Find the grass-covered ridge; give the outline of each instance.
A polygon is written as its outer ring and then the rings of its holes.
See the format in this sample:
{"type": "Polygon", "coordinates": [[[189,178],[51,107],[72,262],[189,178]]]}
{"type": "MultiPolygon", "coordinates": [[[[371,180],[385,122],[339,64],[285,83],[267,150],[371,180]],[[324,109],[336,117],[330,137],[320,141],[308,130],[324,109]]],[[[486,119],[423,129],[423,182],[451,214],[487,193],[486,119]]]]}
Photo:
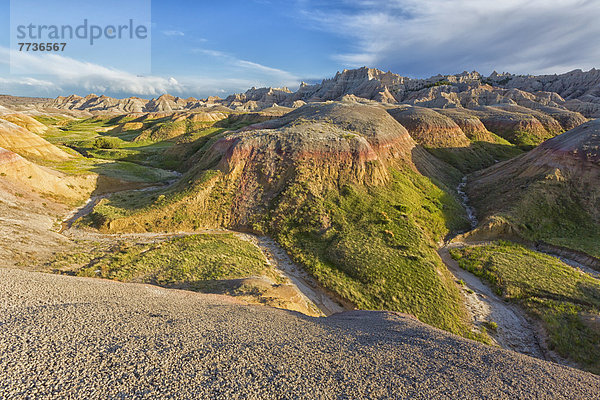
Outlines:
{"type": "Polygon", "coordinates": [[[518,177],[508,176],[496,185],[491,184],[479,185],[469,190],[469,194],[481,216],[496,216],[506,221],[520,238],[533,242],[545,242],[552,245],[564,247],[585,253],[595,257],[600,257],[600,213],[598,207],[597,188],[587,183],[565,179],[559,171],[554,174],[544,174],[526,177],[518,177]]]}
{"type": "Polygon", "coordinates": [[[600,326],[598,322],[600,318],[600,281],[580,272],[552,257],[532,251],[523,246],[508,242],[499,242],[491,245],[452,249],[451,253],[461,267],[483,278],[495,287],[498,292],[506,298],[517,302],[542,321],[548,333],[551,348],[564,357],[573,360],[591,372],[600,373],[600,326]]]}
{"type": "Polygon", "coordinates": [[[318,308],[306,300],[282,273],[269,262],[258,246],[252,243],[250,238],[231,233],[214,231],[200,234],[191,234],[149,238],[121,238],[113,243],[100,242],[82,243],[58,253],[40,266],[41,270],[50,272],[89,277],[97,277],[125,282],[148,283],[165,287],[232,296],[247,303],[264,305],[297,311],[312,316],[322,315],[318,308]]]}
{"type": "Polygon", "coordinates": [[[276,206],[264,221],[277,239],[297,261],[301,263],[325,286],[364,309],[386,309],[410,313],[425,322],[456,333],[468,335],[459,293],[450,274],[436,254],[437,242],[451,230],[463,228],[466,224],[461,208],[454,198],[431,183],[428,179],[409,170],[392,171],[393,181],[384,187],[368,188],[348,185],[337,191],[330,191],[319,198],[307,186],[300,183],[291,186],[283,196],[283,200],[276,206]]]}
{"type": "Polygon", "coordinates": [[[600,189],[597,184],[600,178],[600,161],[598,154],[600,123],[596,120],[592,120],[553,138],[526,154],[476,173],[470,177],[467,192],[472,204],[476,209],[480,221],[499,219],[506,221],[503,231],[512,231],[511,236],[534,242],[544,242],[600,257],[600,189]]]}
{"type": "Polygon", "coordinates": [[[494,141],[472,140],[471,145],[467,147],[445,148],[429,148],[427,149],[432,155],[456,168],[463,173],[466,174],[486,168],[500,161],[504,161],[515,157],[523,153],[519,147],[496,135],[490,134],[494,141]]]}
{"type": "Polygon", "coordinates": [[[118,280],[125,282],[139,282],[152,283],[165,286],[184,284],[201,287],[208,281],[241,278],[256,275],[270,275],[275,278],[263,255],[255,246],[236,237],[232,234],[200,234],[175,238],[157,243],[125,244],[95,260],[92,264],[78,271],[78,276],[92,276],[118,280]]]}
{"type": "MultiPolygon", "coordinates": [[[[436,254],[437,243],[451,231],[462,229],[468,226],[463,210],[454,197],[438,187],[429,179],[408,168],[401,170],[391,170],[392,181],[385,186],[367,187],[360,185],[348,185],[322,193],[312,189],[309,172],[293,181],[266,209],[259,212],[251,219],[249,228],[272,235],[287,251],[325,286],[363,309],[383,309],[401,311],[415,315],[423,321],[456,333],[469,335],[459,293],[451,276],[436,254]]],[[[106,200],[95,208],[92,219],[120,229],[171,231],[194,229],[226,223],[231,201],[231,192],[236,190],[233,182],[228,181],[220,171],[207,170],[183,191],[156,193],[122,194],[106,200]]]]}
{"type": "Polygon", "coordinates": [[[540,241],[581,251],[596,257],[600,257],[600,226],[596,209],[586,199],[591,197],[589,192],[583,192],[581,188],[556,179],[541,179],[529,185],[522,198],[508,213],[510,220],[519,225],[521,234],[526,238],[533,241],[540,241]]]}

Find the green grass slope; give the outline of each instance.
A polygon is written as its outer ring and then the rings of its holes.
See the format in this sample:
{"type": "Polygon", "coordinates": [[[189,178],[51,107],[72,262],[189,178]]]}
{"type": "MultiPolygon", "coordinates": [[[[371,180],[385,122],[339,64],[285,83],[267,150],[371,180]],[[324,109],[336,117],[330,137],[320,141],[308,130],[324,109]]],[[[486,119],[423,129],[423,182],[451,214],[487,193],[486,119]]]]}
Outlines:
{"type": "Polygon", "coordinates": [[[461,173],[442,163],[414,143],[404,128],[379,107],[351,104],[330,103],[305,106],[280,120],[265,122],[264,129],[218,134],[208,139],[192,160],[197,160],[176,186],[162,192],[146,193],[125,193],[103,200],[89,217],[92,223],[108,232],[141,231],[183,231],[214,227],[229,227],[267,233],[273,237],[327,288],[364,309],[386,309],[411,313],[423,321],[455,333],[470,335],[460,294],[451,276],[436,254],[437,243],[451,231],[466,228],[468,224],[463,210],[450,190],[461,177],[461,173]],[[444,171],[444,179],[452,179],[448,186],[433,177],[436,171],[444,171]],[[430,179],[417,172],[416,164],[432,173],[430,179]]]}
{"type": "Polygon", "coordinates": [[[468,186],[468,193],[479,214],[480,220],[499,218],[507,222],[514,234],[531,241],[542,241],[553,245],[567,247],[600,258],[600,190],[597,184],[600,178],[600,163],[597,150],[600,143],[600,122],[596,120],[582,125],[550,140],[524,155],[477,173],[473,175],[468,186]]]}
{"type": "Polygon", "coordinates": [[[461,267],[488,281],[504,298],[517,302],[533,315],[541,320],[548,334],[550,347],[564,357],[574,361],[590,372],[600,373],[600,281],[582,273],[552,257],[532,251],[523,246],[508,242],[500,242],[492,245],[452,249],[451,253],[461,267]]]}

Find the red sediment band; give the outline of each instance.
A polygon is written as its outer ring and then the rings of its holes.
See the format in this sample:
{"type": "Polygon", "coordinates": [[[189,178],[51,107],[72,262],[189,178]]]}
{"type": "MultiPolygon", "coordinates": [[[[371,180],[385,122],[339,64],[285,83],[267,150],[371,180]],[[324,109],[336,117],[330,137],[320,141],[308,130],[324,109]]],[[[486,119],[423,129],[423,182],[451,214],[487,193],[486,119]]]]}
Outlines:
{"type": "Polygon", "coordinates": [[[22,160],[22,157],[15,153],[2,148],[0,148],[0,165],[9,164],[22,160]]]}

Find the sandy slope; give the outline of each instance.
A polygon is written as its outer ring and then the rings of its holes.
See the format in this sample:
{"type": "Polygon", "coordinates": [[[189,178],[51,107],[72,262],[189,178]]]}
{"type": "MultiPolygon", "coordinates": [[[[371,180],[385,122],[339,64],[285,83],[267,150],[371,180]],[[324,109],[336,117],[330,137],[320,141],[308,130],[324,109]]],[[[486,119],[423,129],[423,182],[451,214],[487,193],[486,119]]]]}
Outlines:
{"type": "Polygon", "coordinates": [[[406,316],[391,313],[358,311],[344,313],[326,318],[312,318],[281,310],[236,304],[222,297],[163,289],[149,286],[0,269],[0,398],[193,398],[358,398],[373,397],[396,398],[448,398],[593,399],[600,393],[600,377],[507,351],[488,347],[430,327],[406,316]]]}
{"type": "Polygon", "coordinates": [[[12,114],[6,114],[0,115],[0,119],[2,119],[13,123],[35,134],[39,135],[43,134],[48,130],[47,126],[39,122],[30,116],[28,115],[17,113],[12,114]]]}
{"type": "Polygon", "coordinates": [[[72,156],[33,133],[22,127],[6,120],[0,118],[0,146],[6,149],[14,152],[24,157],[30,157],[39,158],[52,161],[63,161],[72,158],[72,156]]]}

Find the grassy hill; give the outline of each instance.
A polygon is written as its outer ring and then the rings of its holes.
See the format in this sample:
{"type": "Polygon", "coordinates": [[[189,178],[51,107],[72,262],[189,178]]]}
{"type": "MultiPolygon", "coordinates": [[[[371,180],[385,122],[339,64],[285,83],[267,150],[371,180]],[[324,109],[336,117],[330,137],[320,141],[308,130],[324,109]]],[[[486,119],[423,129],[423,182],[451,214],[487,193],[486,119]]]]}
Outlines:
{"type": "Polygon", "coordinates": [[[414,314],[423,321],[456,333],[470,335],[459,292],[450,274],[436,254],[437,243],[450,232],[468,227],[464,212],[451,190],[461,178],[460,172],[438,160],[416,145],[403,127],[381,108],[366,105],[331,103],[303,107],[278,120],[264,122],[253,130],[220,133],[210,138],[190,160],[198,160],[176,185],[165,191],[153,193],[125,193],[103,200],[95,209],[89,220],[106,232],[165,231],[191,230],[209,227],[227,227],[269,233],[323,285],[361,308],[397,310],[414,314]]]}
{"type": "Polygon", "coordinates": [[[569,131],[546,142],[530,152],[514,159],[474,174],[468,187],[469,195],[477,209],[482,221],[486,218],[505,221],[514,235],[532,241],[542,241],[558,246],[562,246],[584,252],[596,257],[600,257],[600,192],[596,183],[600,178],[600,164],[597,150],[600,142],[600,121],[594,120],[569,131]]]}

